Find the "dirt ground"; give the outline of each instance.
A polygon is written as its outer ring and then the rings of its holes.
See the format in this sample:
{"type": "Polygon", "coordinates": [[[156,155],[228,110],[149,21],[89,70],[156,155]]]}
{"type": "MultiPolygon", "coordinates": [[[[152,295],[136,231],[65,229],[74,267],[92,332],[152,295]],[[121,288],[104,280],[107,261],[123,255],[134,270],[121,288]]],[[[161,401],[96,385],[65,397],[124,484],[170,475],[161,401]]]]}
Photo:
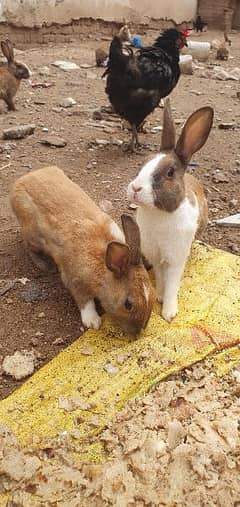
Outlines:
{"type": "MultiPolygon", "coordinates": [[[[129,137],[129,132],[122,129],[122,121],[105,114],[102,121],[94,119],[93,112],[109,104],[104,91],[105,83],[101,78],[102,69],[94,68],[94,50],[100,46],[107,49],[109,41],[101,40],[101,32],[84,42],[34,47],[20,53],[17,58],[27,63],[33,73],[32,80],[36,82],[47,81],[55,85],[48,88],[33,88],[26,82],[22,83],[16,98],[17,111],[8,113],[4,103],[0,103],[0,130],[21,124],[34,123],[36,127],[34,134],[19,141],[0,141],[0,271],[1,282],[0,289],[10,287],[0,298],[1,325],[0,330],[0,359],[19,350],[34,350],[36,357],[36,369],[46,363],[63,348],[74,341],[81,333],[81,324],[78,311],[72,299],[61,283],[57,274],[46,275],[36,269],[28,258],[18,226],[9,206],[8,199],[9,190],[15,179],[31,170],[50,164],[57,164],[97,202],[107,199],[113,206],[111,213],[118,221],[121,213],[128,210],[125,188],[151,152],[157,152],[160,141],[160,134],[151,132],[152,127],[162,124],[162,109],[158,108],[148,119],[145,134],[141,134],[141,139],[149,146],[139,154],[123,154],[120,143],[129,137]],[[65,72],[51,65],[56,60],[71,60],[79,65],[92,64],[92,68],[83,68],[69,72],[65,72]],[[53,148],[40,143],[49,134],[60,136],[68,143],[63,148],[53,148]],[[67,97],[72,97],[77,104],[70,108],[61,107],[60,102],[67,97]],[[42,75],[43,66],[49,67],[49,75],[42,75]]],[[[199,77],[201,72],[198,68],[192,76],[182,76],[171,97],[178,131],[189,114],[203,105],[213,105],[215,112],[215,124],[207,144],[193,160],[201,166],[190,170],[199,174],[206,188],[210,210],[210,223],[202,239],[213,245],[239,255],[240,245],[240,229],[216,227],[211,220],[239,212],[240,155],[239,151],[240,103],[236,93],[240,91],[239,81],[220,81],[199,77]],[[222,130],[217,127],[222,122],[234,122],[235,129],[222,130]]],[[[219,64],[224,68],[240,67],[240,34],[232,34],[231,60],[219,64]]],[[[4,397],[22,383],[0,374],[0,398],[4,397]]],[[[216,32],[208,32],[201,35],[200,40],[211,40],[221,35],[216,32]]],[[[148,42],[152,41],[156,33],[150,30],[143,40],[148,42]]],[[[213,52],[209,61],[204,67],[217,63],[213,52]]]]}

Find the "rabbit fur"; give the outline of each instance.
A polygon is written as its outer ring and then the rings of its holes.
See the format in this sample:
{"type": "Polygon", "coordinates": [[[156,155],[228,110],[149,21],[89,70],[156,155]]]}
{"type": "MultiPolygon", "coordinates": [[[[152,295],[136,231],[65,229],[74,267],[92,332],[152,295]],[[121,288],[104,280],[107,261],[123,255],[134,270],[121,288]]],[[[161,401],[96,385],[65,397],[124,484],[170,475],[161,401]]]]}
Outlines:
{"type": "Polygon", "coordinates": [[[67,177],[62,170],[56,167],[46,167],[27,174],[16,181],[10,195],[11,204],[21,226],[23,236],[30,250],[34,261],[39,260],[42,264],[46,255],[51,257],[57,265],[63,282],[74,298],[80,310],[82,321],[85,327],[99,328],[101,319],[96,310],[95,299],[99,301],[103,308],[125,332],[136,335],[146,326],[150,316],[154,300],[154,291],[147,272],[141,261],[139,229],[134,219],[129,215],[121,215],[124,233],[110,216],[103,212],[81,188],[67,177]]]}
{"type": "Polygon", "coordinates": [[[190,116],[185,124],[177,143],[175,143],[175,128],[171,113],[170,100],[166,98],[164,108],[164,118],[160,153],[153,158],[144,165],[135,179],[129,184],[127,193],[130,200],[138,205],[136,218],[140,231],[142,252],[148,263],[153,267],[155,275],[158,301],[162,304],[162,317],[169,322],[175,317],[178,311],[178,293],[181,279],[194,237],[202,232],[207,225],[208,215],[208,208],[202,185],[194,176],[185,173],[188,164],[192,156],[196,152],[205,144],[211,129],[213,121],[213,109],[209,107],[204,107],[196,111],[190,116]]]}
{"type": "Polygon", "coordinates": [[[1,42],[1,48],[4,55],[7,59],[7,64],[1,64],[0,69],[0,99],[4,100],[7,105],[9,111],[15,110],[15,105],[13,100],[18,90],[20,83],[21,79],[29,79],[30,75],[30,72],[28,68],[25,64],[15,61],[14,56],[13,44],[8,40],[1,42]]]}

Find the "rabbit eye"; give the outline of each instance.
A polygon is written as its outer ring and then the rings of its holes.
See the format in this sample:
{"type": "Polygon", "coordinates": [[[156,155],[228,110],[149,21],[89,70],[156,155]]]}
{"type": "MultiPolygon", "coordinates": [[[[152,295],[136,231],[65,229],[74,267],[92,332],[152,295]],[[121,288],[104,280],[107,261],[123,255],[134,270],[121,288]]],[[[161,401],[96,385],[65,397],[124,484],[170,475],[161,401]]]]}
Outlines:
{"type": "Polygon", "coordinates": [[[175,169],[172,167],[170,167],[167,172],[167,176],[171,178],[172,177],[173,177],[175,173],[175,169]]]}
{"type": "Polygon", "coordinates": [[[127,298],[124,304],[125,308],[129,311],[133,308],[133,302],[129,299],[131,298],[127,298]]]}

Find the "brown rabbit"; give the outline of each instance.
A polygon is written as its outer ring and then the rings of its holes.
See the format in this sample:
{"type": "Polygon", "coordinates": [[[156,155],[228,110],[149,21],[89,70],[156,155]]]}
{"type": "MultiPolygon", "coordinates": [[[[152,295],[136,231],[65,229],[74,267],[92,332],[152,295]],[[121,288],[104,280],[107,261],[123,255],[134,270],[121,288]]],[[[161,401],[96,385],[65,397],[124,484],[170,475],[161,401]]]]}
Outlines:
{"type": "Polygon", "coordinates": [[[115,222],[94,203],[91,199],[78,185],[74,183],[58,167],[46,167],[21,177],[15,184],[11,193],[11,204],[22,228],[23,237],[30,249],[33,260],[43,262],[43,254],[51,257],[55,262],[60,272],[63,282],[74,298],[80,310],[84,327],[100,328],[101,319],[96,310],[94,299],[99,301],[104,309],[125,332],[136,335],[146,326],[150,316],[154,300],[154,292],[147,273],[141,261],[139,228],[133,218],[125,214],[121,216],[124,234],[115,222]]]}
{"type": "Polygon", "coordinates": [[[7,59],[8,63],[0,65],[0,99],[4,100],[7,104],[8,110],[15,110],[13,99],[16,94],[22,79],[30,79],[30,72],[28,68],[25,64],[18,62],[14,61],[14,55],[13,44],[8,40],[1,42],[1,47],[3,54],[7,59]]]}

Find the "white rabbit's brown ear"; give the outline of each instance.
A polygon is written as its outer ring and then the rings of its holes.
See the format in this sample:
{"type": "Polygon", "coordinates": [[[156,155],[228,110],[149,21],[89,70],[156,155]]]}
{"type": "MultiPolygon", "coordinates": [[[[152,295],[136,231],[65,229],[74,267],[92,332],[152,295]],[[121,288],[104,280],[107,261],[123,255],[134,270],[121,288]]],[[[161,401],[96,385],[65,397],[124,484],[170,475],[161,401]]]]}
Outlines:
{"type": "Polygon", "coordinates": [[[122,214],[121,217],[122,225],[127,245],[129,246],[130,254],[130,263],[134,265],[135,265],[139,264],[141,260],[140,241],[140,233],[139,228],[135,220],[131,215],[127,214],[122,214]]]}
{"type": "Polygon", "coordinates": [[[160,149],[161,151],[170,150],[174,149],[176,140],[175,127],[174,121],[172,116],[170,100],[168,97],[164,102],[163,123],[163,128],[161,140],[161,145],[160,149]]]}
{"type": "Polygon", "coordinates": [[[127,273],[130,261],[130,253],[128,245],[116,241],[112,241],[108,243],[106,252],[105,257],[105,263],[108,269],[112,271],[119,279],[127,273]]]}
{"type": "Polygon", "coordinates": [[[6,41],[1,41],[1,47],[3,55],[5,56],[9,63],[13,62],[14,58],[13,46],[11,42],[7,39],[6,41]]]}
{"type": "Polygon", "coordinates": [[[199,150],[206,142],[213,124],[213,120],[214,112],[211,107],[203,107],[194,112],[188,119],[184,126],[179,139],[177,143],[175,151],[177,155],[180,159],[185,165],[189,162],[193,154],[199,150]]]}

